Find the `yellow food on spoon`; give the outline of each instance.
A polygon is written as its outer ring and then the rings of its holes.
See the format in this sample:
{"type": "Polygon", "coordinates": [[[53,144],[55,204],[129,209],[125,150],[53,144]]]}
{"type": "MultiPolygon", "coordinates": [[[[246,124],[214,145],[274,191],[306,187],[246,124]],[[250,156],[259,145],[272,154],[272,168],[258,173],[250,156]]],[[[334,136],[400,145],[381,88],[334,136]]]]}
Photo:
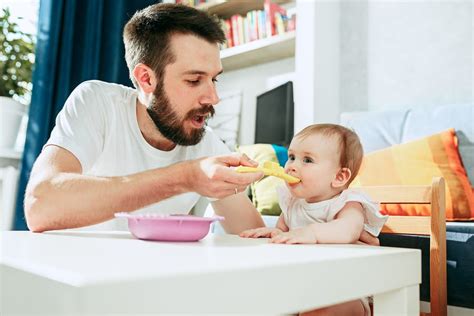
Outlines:
{"type": "Polygon", "coordinates": [[[292,176],[285,173],[284,169],[277,163],[269,161],[265,161],[262,167],[254,167],[240,166],[235,169],[238,172],[242,173],[259,172],[263,172],[265,175],[278,177],[282,179],[291,184],[300,182],[300,179],[292,176]]]}

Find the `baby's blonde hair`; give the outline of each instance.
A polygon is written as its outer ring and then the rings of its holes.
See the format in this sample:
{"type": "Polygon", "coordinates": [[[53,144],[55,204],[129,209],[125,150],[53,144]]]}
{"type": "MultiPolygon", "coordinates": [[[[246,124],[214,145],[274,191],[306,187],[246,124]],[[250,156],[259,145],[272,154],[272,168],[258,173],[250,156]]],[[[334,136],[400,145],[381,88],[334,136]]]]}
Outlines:
{"type": "Polygon", "coordinates": [[[309,136],[318,134],[330,137],[336,137],[339,144],[339,154],[340,152],[339,163],[341,168],[348,168],[352,173],[350,178],[346,185],[348,186],[358,174],[363,158],[363,149],[358,136],[355,132],[343,126],[335,124],[315,124],[308,126],[295,135],[294,138],[305,138],[309,136]]]}

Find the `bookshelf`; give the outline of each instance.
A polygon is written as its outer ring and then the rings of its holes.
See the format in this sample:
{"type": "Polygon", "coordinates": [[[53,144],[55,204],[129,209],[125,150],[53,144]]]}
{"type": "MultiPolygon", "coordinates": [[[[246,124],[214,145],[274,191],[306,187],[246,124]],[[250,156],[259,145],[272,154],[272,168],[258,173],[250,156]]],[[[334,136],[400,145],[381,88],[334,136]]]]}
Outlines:
{"type": "MultiPolygon", "coordinates": [[[[296,33],[294,24],[285,33],[278,30],[277,35],[267,37],[268,32],[264,32],[263,36],[259,33],[257,39],[251,34],[253,40],[240,45],[230,47],[221,50],[220,55],[224,72],[220,77],[220,81],[218,85],[218,94],[223,96],[230,92],[238,91],[241,96],[240,119],[236,143],[241,144],[250,144],[254,143],[256,107],[256,96],[279,84],[294,79],[296,49],[297,43],[296,38],[301,32],[296,33]]],[[[256,10],[269,10],[265,0],[214,0],[199,4],[198,8],[225,20],[232,19],[236,14],[248,19],[248,12],[256,10]]],[[[298,16],[298,2],[307,0],[271,0],[287,11],[289,17],[298,16]]],[[[232,30],[234,30],[234,21],[231,21],[232,30]]],[[[251,21],[255,21],[254,17],[250,16],[251,21]]],[[[226,25],[224,30],[229,30],[226,25]]],[[[261,21],[257,15],[257,21],[261,21]]],[[[290,21],[295,22],[294,18],[290,21]]],[[[251,31],[253,26],[251,23],[251,31]]]]}
{"type": "MultiPolygon", "coordinates": [[[[229,17],[235,14],[244,14],[252,10],[261,10],[263,7],[264,0],[214,0],[198,5],[197,8],[203,10],[207,11],[211,14],[215,14],[224,19],[229,17]]],[[[272,0],[272,2],[279,4],[283,4],[292,2],[295,0],[272,0]]]]}
{"type": "Polygon", "coordinates": [[[295,30],[287,33],[259,40],[222,50],[220,54],[224,70],[229,71],[252,66],[285,58],[293,57],[295,53],[295,30]]]}
{"type": "MultiPolygon", "coordinates": [[[[295,56],[295,43],[296,35],[294,30],[286,33],[253,41],[229,48],[223,49],[220,54],[223,67],[225,71],[230,71],[253,66],[295,56]]],[[[211,14],[216,15],[223,19],[227,19],[236,14],[244,15],[248,12],[254,10],[262,10],[264,5],[264,0],[215,0],[198,5],[197,8],[206,11],[211,14]]],[[[271,1],[279,5],[296,2],[295,0],[273,0],[271,1]]]]}

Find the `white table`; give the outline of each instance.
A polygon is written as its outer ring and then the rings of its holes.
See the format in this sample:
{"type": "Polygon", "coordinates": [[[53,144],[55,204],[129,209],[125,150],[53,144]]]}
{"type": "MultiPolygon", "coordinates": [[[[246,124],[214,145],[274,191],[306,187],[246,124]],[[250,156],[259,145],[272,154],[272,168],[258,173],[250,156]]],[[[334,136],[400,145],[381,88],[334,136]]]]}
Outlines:
{"type": "Polygon", "coordinates": [[[292,313],[333,304],[374,294],[375,315],[419,315],[419,285],[421,281],[421,256],[419,250],[351,245],[284,245],[270,244],[267,239],[245,239],[232,235],[209,235],[200,242],[186,243],[152,242],[134,239],[128,232],[88,232],[59,231],[39,234],[27,232],[0,232],[1,246],[0,270],[1,274],[0,314],[77,314],[128,313],[136,315],[142,313],[239,313],[272,314],[292,313]]]}

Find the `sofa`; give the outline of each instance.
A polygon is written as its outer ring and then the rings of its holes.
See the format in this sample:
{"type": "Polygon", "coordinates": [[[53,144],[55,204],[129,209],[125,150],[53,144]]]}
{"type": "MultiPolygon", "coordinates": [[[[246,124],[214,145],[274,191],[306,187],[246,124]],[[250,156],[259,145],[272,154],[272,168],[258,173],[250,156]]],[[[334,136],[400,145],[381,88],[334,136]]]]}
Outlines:
{"type": "MultiPolygon", "coordinates": [[[[419,107],[408,109],[361,112],[350,112],[342,113],[340,123],[356,131],[360,138],[366,154],[380,150],[391,146],[408,142],[434,134],[450,128],[455,128],[459,146],[459,154],[467,174],[470,186],[474,188],[474,104],[458,104],[433,107],[419,107]]],[[[472,308],[474,313],[474,221],[449,221],[446,226],[447,252],[447,297],[450,315],[453,309],[459,308],[465,313],[469,314],[472,308]]],[[[422,249],[422,283],[420,287],[420,299],[426,302],[430,300],[429,295],[429,236],[381,234],[380,239],[382,246],[413,248],[422,249]]],[[[275,226],[277,217],[263,215],[264,220],[267,226],[275,226]]],[[[218,224],[213,227],[215,233],[223,232],[218,224]]]]}
{"type": "MultiPolygon", "coordinates": [[[[341,124],[349,127],[356,131],[361,139],[365,154],[394,145],[403,143],[426,136],[451,128],[455,129],[459,144],[459,153],[468,176],[471,186],[474,187],[474,104],[459,104],[433,107],[417,107],[412,109],[345,113],[341,114],[341,124]]],[[[470,309],[474,309],[474,222],[455,222],[451,221],[446,223],[447,255],[447,293],[448,305],[470,309]]],[[[420,287],[420,300],[429,302],[429,237],[423,236],[382,234],[380,237],[381,245],[387,246],[413,248],[422,249],[422,283],[420,287]]]]}

